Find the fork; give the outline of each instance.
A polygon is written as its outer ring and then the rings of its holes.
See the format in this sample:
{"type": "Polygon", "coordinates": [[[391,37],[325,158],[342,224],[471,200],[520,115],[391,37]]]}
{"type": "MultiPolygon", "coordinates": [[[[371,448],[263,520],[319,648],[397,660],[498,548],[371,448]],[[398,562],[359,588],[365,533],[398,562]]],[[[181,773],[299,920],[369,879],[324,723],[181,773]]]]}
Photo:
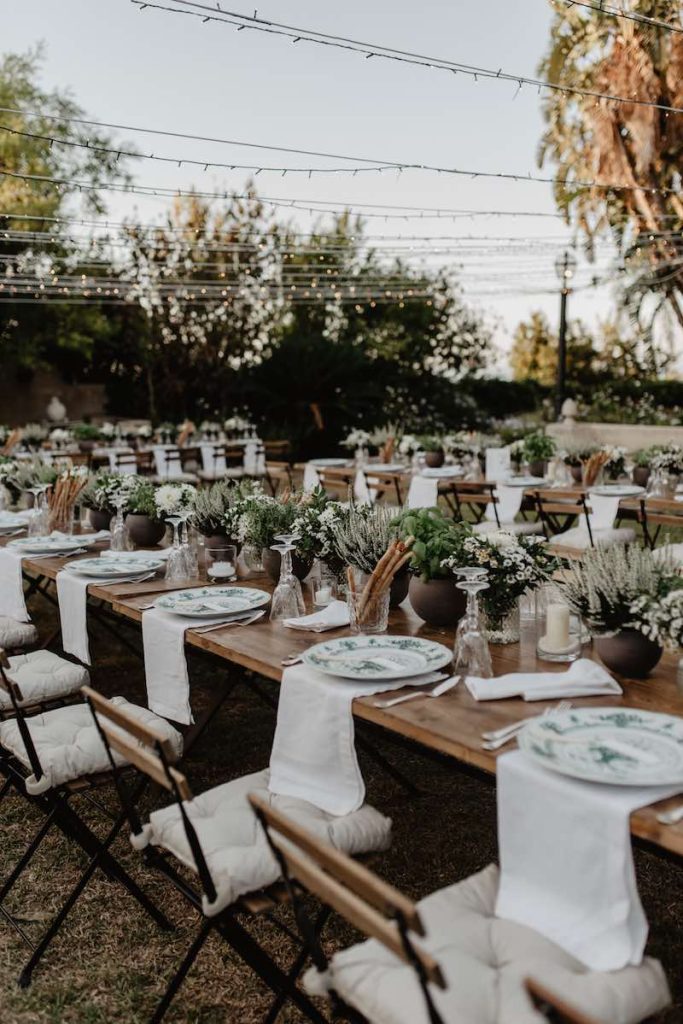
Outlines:
{"type": "Polygon", "coordinates": [[[429,686],[414,688],[410,693],[387,699],[381,699],[374,702],[374,706],[380,708],[389,708],[417,698],[426,697],[437,697],[447,692],[454,687],[459,682],[461,677],[450,676],[442,676],[429,686]]]}
{"type": "Polygon", "coordinates": [[[192,630],[197,633],[207,633],[215,630],[232,626],[245,626],[250,624],[261,618],[266,613],[263,611],[258,611],[246,618],[229,620],[206,627],[192,630]]]}
{"type": "Polygon", "coordinates": [[[528,722],[537,717],[544,717],[572,709],[571,701],[563,700],[553,707],[547,709],[538,715],[523,719],[518,722],[499,730],[482,734],[482,748],[488,750],[496,750],[508,743],[525,727],[528,722]]]}

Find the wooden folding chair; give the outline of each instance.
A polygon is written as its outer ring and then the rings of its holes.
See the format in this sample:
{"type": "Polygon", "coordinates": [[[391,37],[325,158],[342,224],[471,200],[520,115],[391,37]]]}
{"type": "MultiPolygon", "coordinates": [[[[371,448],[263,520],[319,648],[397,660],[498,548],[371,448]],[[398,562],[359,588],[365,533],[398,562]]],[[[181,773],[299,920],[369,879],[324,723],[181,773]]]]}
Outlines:
{"type": "MultiPolygon", "coordinates": [[[[301,898],[305,892],[311,893],[326,906],[335,910],[365,935],[379,941],[401,961],[413,967],[423,994],[430,1024],[447,1024],[437,1011],[429,987],[430,982],[443,990],[446,984],[437,960],[414,943],[413,936],[424,936],[425,931],[415,904],[364,866],[320,841],[258,796],[253,794],[248,797],[260,821],[274,855],[278,861],[293,906],[300,931],[318,971],[325,973],[329,964],[301,898]]],[[[367,1019],[331,989],[330,993],[335,1015],[357,1024],[368,1024],[367,1019]]]]}
{"type": "MultiPolygon", "coordinates": [[[[64,771],[65,781],[57,782],[46,772],[32,735],[32,728],[45,725],[51,716],[78,713],[84,705],[69,705],[29,719],[22,705],[23,697],[19,687],[6,676],[8,658],[0,651],[0,688],[10,697],[15,719],[0,726],[0,771],[5,780],[1,794],[13,789],[42,813],[42,824],[21,857],[0,887],[0,913],[32,951],[18,979],[21,987],[29,986],[33,972],[98,867],[111,879],[121,883],[155,922],[164,929],[171,929],[172,925],[111,853],[110,848],[126,820],[124,812],[112,817],[92,793],[112,783],[113,775],[107,768],[107,758],[101,758],[95,773],[77,775],[64,771]],[[32,860],[49,831],[54,827],[83,850],[89,859],[77,882],[37,944],[5,905],[7,897],[32,860]],[[110,827],[103,840],[99,838],[71,804],[76,796],[83,796],[109,819],[110,827]],[[9,745],[6,730],[13,727],[13,744],[9,745]],[[17,744],[23,756],[17,754],[17,744]]],[[[165,737],[140,721],[136,723],[140,736],[166,743],[165,737]]],[[[138,802],[147,784],[147,778],[138,776],[137,783],[131,790],[131,801],[138,802]]],[[[65,743],[60,732],[58,743],[65,743]]],[[[117,775],[124,769],[117,767],[117,775]]]]}
{"type": "Polygon", "coordinates": [[[554,535],[561,534],[570,529],[577,518],[584,517],[587,527],[591,548],[593,543],[589,514],[590,510],[588,506],[585,492],[574,489],[538,489],[533,492],[533,497],[546,540],[552,540],[554,535]]]}
{"type": "Polygon", "coordinates": [[[401,484],[405,478],[401,473],[383,470],[374,471],[371,464],[362,469],[368,491],[373,497],[373,503],[395,499],[398,506],[404,505],[404,499],[401,484]]]}
{"type": "Polygon", "coordinates": [[[527,978],[524,983],[535,1007],[543,1014],[550,1024],[601,1024],[597,1020],[571,1007],[564,1001],[534,979],[527,978]]]}
{"type": "Polygon", "coordinates": [[[501,527],[497,508],[498,500],[495,491],[496,483],[466,481],[449,481],[448,486],[443,493],[456,518],[463,521],[468,521],[467,511],[471,511],[474,516],[474,524],[484,521],[486,510],[489,505],[493,506],[496,526],[501,527]]]}
{"type": "MultiPolygon", "coordinates": [[[[264,1021],[273,1024],[285,1003],[290,999],[306,1017],[317,1024],[325,1024],[325,1019],[295,983],[308,957],[303,947],[288,971],[284,971],[238,920],[266,915],[274,926],[291,939],[296,937],[290,929],[270,914],[276,907],[287,901],[287,893],[282,883],[276,882],[242,896],[215,912],[219,890],[191,817],[188,806],[193,796],[186,778],[171,763],[165,746],[156,737],[139,732],[134,721],[104,697],[87,686],[82,690],[90,705],[98,731],[109,755],[121,804],[131,828],[133,845],[144,850],[148,864],[159,870],[203,918],[200,928],[166,990],[151,1019],[151,1024],[160,1022],[212,930],[220,935],[271,989],[276,997],[264,1021]],[[172,796],[183,838],[183,863],[192,865],[202,887],[196,889],[173,865],[179,854],[162,846],[147,845],[145,830],[127,786],[114,761],[114,751],[121,755],[172,796]]],[[[316,938],[330,913],[325,909],[319,916],[314,929],[316,938]]]]}
{"type": "Polygon", "coordinates": [[[264,440],[264,444],[266,459],[275,461],[275,462],[287,460],[291,452],[291,442],[284,439],[282,440],[264,440]]]}
{"type": "Polygon", "coordinates": [[[651,549],[655,549],[662,527],[683,530],[683,503],[671,499],[645,498],[640,500],[638,519],[642,527],[645,543],[651,549]]]}
{"type": "Polygon", "coordinates": [[[294,486],[292,468],[289,462],[281,461],[265,461],[266,477],[268,485],[273,497],[277,496],[278,492],[285,491],[293,492],[294,486]]]}
{"type": "Polygon", "coordinates": [[[353,493],[356,471],[353,467],[346,468],[334,467],[315,467],[319,477],[320,485],[331,498],[344,501],[349,500],[353,503],[353,493]]]}
{"type": "Polygon", "coordinates": [[[137,473],[139,455],[132,451],[130,452],[117,452],[114,456],[114,471],[120,473],[128,473],[132,474],[137,473]]]}

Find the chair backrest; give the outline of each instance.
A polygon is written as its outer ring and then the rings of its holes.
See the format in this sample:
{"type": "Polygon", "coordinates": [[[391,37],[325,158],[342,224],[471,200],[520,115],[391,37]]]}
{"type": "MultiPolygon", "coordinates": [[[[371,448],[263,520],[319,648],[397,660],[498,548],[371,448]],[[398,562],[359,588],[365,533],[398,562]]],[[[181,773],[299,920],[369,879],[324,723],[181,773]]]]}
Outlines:
{"type": "Polygon", "coordinates": [[[400,472],[381,470],[374,472],[371,464],[363,468],[363,472],[367,489],[372,495],[374,491],[374,502],[382,501],[388,494],[395,498],[399,507],[405,503],[401,483],[404,478],[400,472]]]}
{"type": "MultiPolygon", "coordinates": [[[[441,1020],[435,1009],[428,987],[428,981],[442,989],[447,986],[438,962],[428,953],[412,942],[412,935],[424,936],[425,932],[418,910],[414,903],[363,865],[312,835],[298,824],[273,807],[260,795],[250,794],[249,800],[263,827],[270,846],[279,864],[300,918],[294,882],[336,911],[366,936],[378,940],[399,959],[415,969],[426,999],[430,1020],[435,1024],[441,1020]]],[[[310,950],[317,967],[322,970],[327,963],[320,947],[310,950]]],[[[311,929],[306,929],[307,936],[310,942],[311,929]]]]}
{"type": "Polygon", "coordinates": [[[487,506],[493,505],[496,524],[500,526],[498,511],[498,499],[495,492],[496,484],[492,482],[458,481],[449,482],[449,487],[455,501],[457,514],[461,519],[465,519],[465,510],[470,509],[474,511],[476,521],[479,522],[483,519],[487,506]]]}
{"type": "Polygon", "coordinates": [[[671,499],[647,498],[641,499],[638,518],[642,525],[644,537],[649,547],[654,548],[662,527],[671,527],[675,529],[683,529],[683,503],[671,499]]]}
{"type": "Polygon", "coordinates": [[[347,500],[350,496],[353,500],[353,489],[356,471],[353,467],[348,468],[330,467],[316,467],[320,484],[327,493],[333,497],[343,500],[347,500]]]}
{"type": "Polygon", "coordinates": [[[272,459],[276,461],[287,459],[291,452],[291,442],[288,440],[266,440],[263,442],[266,456],[268,460],[272,459]]]}
{"type": "Polygon", "coordinates": [[[524,983],[535,1007],[541,1011],[547,1020],[553,1024],[600,1024],[597,1020],[575,1009],[551,992],[542,984],[531,978],[527,978],[524,983]]]}
{"type": "Polygon", "coordinates": [[[197,835],[184,806],[184,801],[192,800],[192,793],[186,777],[173,766],[175,754],[169,740],[151,726],[140,721],[124,708],[114,703],[90,687],[85,685],[81,690],[90,707],[94,721],[107,753],[119,796],[134,835],[144,832],[136,808],[120,775],[120,770],[113,756],[114,751],[155,783],[170,792],[178,808],[184,827],[187,840],[195,862],[196,870],[208,899],[212,902],[216,897],[216,889],[197,835]]]}
{"type": "Polygon", "coordinates": [[[0,647],[0,687],[8,696],[10,700],[19,732],[26,751],[27,756],[31,769],[36,780],[40,780],[44,774],[37,751],[26,722],[26,716],[22,707],[23,697],[19,686],[7,676],[6,672],[10,667],[10,662],[5,650],[0,647]]]}
{"type": "Polygon", "coordinates": [[[139,456],[134,452],[118,452],[114,454],[114,462],[116,471],[125,470],[128,468],[137,469],[139,456]]]}
{"type": "Polygon", "coordinates": [[[534,491],[533,496],[546,539],[551,540],[553,535],[561,532],[569,526],[571,519],[584,516],[591,547],[593,547],[593,538],[590,520],[590,508],[587,501],[585,491],[571,489],[538,489],[534,491]],[[566,517],[561,524],[557,518],[559,516],[566,517]]]}
{"type": "Polygon", "coordinates": [[[287,462],[283,461],[267,461],[265,465],[266,471],[266,475],[272,495],[275,497],[280,489],[290,492],[294,490],[294,485],[291,465],[287,462]]]}

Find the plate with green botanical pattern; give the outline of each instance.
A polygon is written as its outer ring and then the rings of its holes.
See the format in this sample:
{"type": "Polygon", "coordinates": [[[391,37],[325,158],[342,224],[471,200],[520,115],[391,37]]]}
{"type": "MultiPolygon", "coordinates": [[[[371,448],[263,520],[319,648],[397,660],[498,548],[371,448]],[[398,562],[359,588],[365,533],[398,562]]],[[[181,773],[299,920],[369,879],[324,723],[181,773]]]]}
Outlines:
{"type": "Polygon", "coordinates": [[[518,736],[518,747],[544,767],[580,779],[618,785],[683,785],[683,718],[669,715],[626,708],[587,708],[547,715],[533,719],[518,736]]]}
{"type": "Polygon", "coordinates": [[[270,594],[259,589],[234,586],[195,588],[169,593],[155,601],[155,606],[168,612],[193,618],[214,618],[218,615],[240,614],[263,606],[269,602],[270,594]]]}
{"type": "Polygon", "coordinates": [[[452,651],[442,644],[416,637],[404,636],[361,635],[353,637],[341,637],[314,645],[301,655],[304,663],[329,675],[360,680],[376,680],[409,678],[432,672],[448,664],[452,659],[452,651]]]}

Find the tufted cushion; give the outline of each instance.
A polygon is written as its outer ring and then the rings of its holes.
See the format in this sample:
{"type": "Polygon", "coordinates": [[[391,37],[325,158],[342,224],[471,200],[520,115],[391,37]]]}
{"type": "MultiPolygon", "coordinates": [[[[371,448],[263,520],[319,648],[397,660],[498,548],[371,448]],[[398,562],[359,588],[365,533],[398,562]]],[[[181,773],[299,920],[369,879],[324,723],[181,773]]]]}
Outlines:
{"type": "MultiPolygon", "coordinates": [[[[498,885],[498,867],[492,865],[462,882],[437,891],[418,904],[428,937],[420,942],[440,963],[448,988],[444,991],[430,987],[438,1010],[447,1024],[542,1024],[546,1019],[534,1009],[522,986],[525,977],[533,977],[572,1006],[605,1024],[636,1024],[670,1003],[668,987],[660,962],[647,958],[642,965],[608,973],[591,971],[559,947],[530,928],[493,917],[498,885]]],[[[365,1015],[372,1024],[428,1024],[424,1000],[413,970],[400,962],[376,940],[368,940],[334,955],[326,981],[345,1001],[365,1015]]],[[[306,987],[319,994],[321,978],[314,969],[305,978],[306,987]]]]}
{"type": "MultiPolygon", "coordinates": [[[[101,738],[94,723],[89,705],[84,703],[71,705],[46,712],[27,719],[27,724],[45,776],[38,780],[32,775],[25,781],[29,793],[40,793],[52,787],[92,774],[109,770],[110,764],[101,738]]],[[[170,741],[177,756],[182,752],[182,737],[167,721],[147,709],[130,703],[122,697],[114,697],[113,702],[132,714],[142,722],[154,728],[170,741]]],[[[13,719],[0,725],[0,745],[10,752],[29,770],[30,764],[18,729],[17,720],[13,719]]],[[[114,758],[121,765],[126,760],[114,751],[114,758]]]]}
{"type": "Polygon", "coordinates": [[[503,523],[499,526],[494,522],[485,521],[473,525],[473,531],[478,534],[501,533],[508,533],[514,536],[518,536],[537,535],[543,532],[542,522],[538,521],[524,521],[507,523],[503,523]]]}
{"type": "Polygon", "coordinates": [[[198,477],[196,473],[182,472],[168,476],[164,476],[156,474],[149,478],[153,484],[157,485],[168,484],[187,483],[196,485],[198,481],[198,477]]]}
{"type": "Polygon", "coordinates": [[[38,633],[36,627],[31,623],[25,623],[9,617],[4,616],[0,616],[0,647],[10,650],[32,645],[38,642],[38,633]]]}
{"type": "MultiPolygon", "coordinates": [[[[10,667],[7,671],[9,678],[19,686],[23,698],[22,705],[27,706],[47,700],[63,698],[77,692],[84,685],[89,684],[89,674],[86,668],[68,661],[54,653],[44,650],[40,650],[31,653],[14,656],[9,659],[10,667]]],[[[12,708],[10,697],[0,689],[0,712],[12,708]]]]}
{"type": "MultiPolygon", "coordinates": [[[[213,904],[204,901],[204,912],[210,916],[218,913],[242,895],[260,889],[277,881],[280,871],[267,843],[263,830],[247,800],[248,794],[256,793],[318,837],[350,855],[354,855],[387,849],[390,844],[391,821],[367,804],[347,815],[335,817],[302,800],[271,794],[268,789],[269,770],[264,770],[231,781],[208,790],[184,805],[196,831],[217,891],[217,898],[213,904]]],[[[177,805],[152,812],[146,831],[148,841],[169,851],[190,869],[196,870],[177,805]]]]}
{"type": "MultiPolygon", "coordinates": [[[[615,544],[629,544],[635,542],[635,531],[631,528],[618,528],[598,529],[592,531],[594,546],[611,546],[615,544]]],[[[577,549],[588,549],[591,545],[587,530],[583,527],[575,527],[565,532],[552,536],[550,542],[555,547],[565,547],[577,549]]]]}
{"type": "Polygon", "coordinates": [[[676,568],[683,568],[683,544],[679,543],[667,543],[656,549],[653,552],[654,559],[658,562],[670,562],[676,568]]]}
{"type": "Polygon", "coordinates": [[[221,470],[209,470],[199,469],[197,474],[200,479],[204,481],[215,481],[225,479],[238,478],[244,476],[244,468],[234,466],[225,468],[221,470]]]}

